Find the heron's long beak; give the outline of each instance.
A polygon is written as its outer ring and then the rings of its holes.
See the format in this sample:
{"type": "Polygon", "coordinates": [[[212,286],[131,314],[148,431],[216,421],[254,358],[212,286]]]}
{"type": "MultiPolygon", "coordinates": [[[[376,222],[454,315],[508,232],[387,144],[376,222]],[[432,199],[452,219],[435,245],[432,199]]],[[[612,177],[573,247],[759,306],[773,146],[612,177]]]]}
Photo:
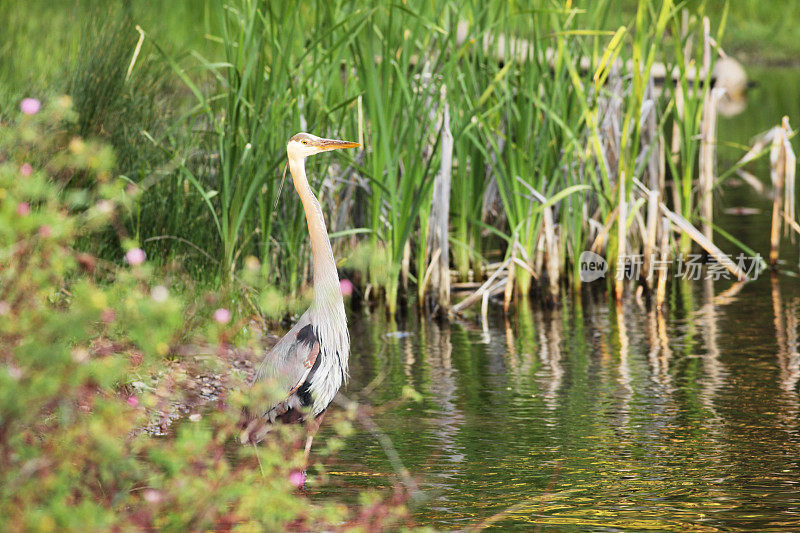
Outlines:
{"type": "Polygon", "coordinates": [[[327,151],[339,149],[359,147],[360,143],[347,141],[331,139],[321,139],[319,142],[319,147],[321,151],[327,151]]]}

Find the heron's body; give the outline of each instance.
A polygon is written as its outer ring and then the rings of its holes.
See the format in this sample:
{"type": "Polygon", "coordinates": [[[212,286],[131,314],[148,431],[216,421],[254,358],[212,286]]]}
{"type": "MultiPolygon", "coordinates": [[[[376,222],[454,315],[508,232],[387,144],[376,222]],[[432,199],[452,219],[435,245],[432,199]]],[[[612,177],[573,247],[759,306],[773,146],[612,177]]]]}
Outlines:
{"type": "Polygon", "coordinates": [[[348,376],[349,335],[338,275],[321,208],[308,183],[304,162],[306,157],[323,151],[359,146],[355,143],[324,139],[305,133],[298,133],[287,144],[288,162],[294,185],[303,205],[308,226],[312,252],[314,299],[310,307],[290,331],[266,354],[256,374],[256,380],[270,380],[287,393],[285,398],[274,404],[264,405],[259,414],[270,423],[277,421],[292,422],[303,420],[307,416],[318,417],[328,406],[348,376]]]}

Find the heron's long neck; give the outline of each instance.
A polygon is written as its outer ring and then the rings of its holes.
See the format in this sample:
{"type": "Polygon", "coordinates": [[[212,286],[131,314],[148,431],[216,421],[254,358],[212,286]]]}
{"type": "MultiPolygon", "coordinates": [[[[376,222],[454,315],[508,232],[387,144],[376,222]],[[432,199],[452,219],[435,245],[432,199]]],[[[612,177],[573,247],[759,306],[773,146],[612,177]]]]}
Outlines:
{"type": "Polygon", "coordinates": [[[304,207],[310,238],[312,254],[314,291],[314,305],[318,310],[334,308],[338,311],[344,312],[343,302],[336,265],[328,235],[321,206],[309,186],[305,170],[304,160],[300,158],[289,158],[289,165],[294,184],[304,207]]]}

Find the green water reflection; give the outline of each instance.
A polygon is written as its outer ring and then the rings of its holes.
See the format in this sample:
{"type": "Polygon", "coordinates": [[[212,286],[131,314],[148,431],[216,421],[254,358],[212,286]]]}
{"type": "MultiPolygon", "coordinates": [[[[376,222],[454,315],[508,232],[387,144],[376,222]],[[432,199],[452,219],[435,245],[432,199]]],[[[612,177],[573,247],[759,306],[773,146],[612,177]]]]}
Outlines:
{"type": "MultiPolygon", "coordinates": [[[[380,312],[353,320],[350,396],[379,379],[366,400],[375,405],[390,405],[409,385],[422,394],[422,403],[405,403],[377,414],[375,420],[392,440],[400,456],[428,498],[413,510],[416,521],[445,529],[471,527],[493,517],[492,527],[549,531],[625,530],[702,531],[800,530],[800,429],[798,387],[800,376],[799,330],[800,286],[795,277],[762,275],[758,281],[737,287],[723,281],[673,282],[664,314],[631,299],[618,308],[603,294],[571,296],[559,309],[546,311],[533,302],[507,318],[496,308],[486,329],[471,321],[447,325],[409,318],[406,324],[388,324],[380,312]]],[[[389,488],[396,478],[380,444],[365,430],[348,439],[346,448],[326,466],[334,485],[324,490],[354,497],[364,487],[389,488]]],[[[797,89],[787,103],[751,106],[745,115],[724,123],[729,140],[739,142],[776,123],[781,114],[794,114],[793,125],[800,126],[797,89]]],[[[721,217],[726,227],[764,254],[767,247],[768,212],[754,217],[721,217]]],[[[743,188],[723,189],[719,205],[767,204],[743,188]]],[[[784,91],[785,78],[778,77],[774,90],[784,91]]],[[[786,250],[797,255],[797,246],[787,239],[786,250]]]]}
{"type": "MultiPolygon", "coordinates": [[[[697,531],[800,528],[800,436],[797,387],[800,374],[797,315],[800,298],[797,284],[765,278],[730,296],[720,294],[723,284],[702,283],[671,293],[674,310],[665,315],[634,304],[617,306],[577,298],[553,312],[524,307],[509,323],[501,316],[494,316],[488,333],[467,323],[447,326],[424,322],[409,336],[386,336],[386,323],[378,317],[356,322],[353,338],[352,392],[385,372],[385,379],[369,397],[377,405],[394,401],[409,384],[424,395],[421,404],[406,404],[378,415],[376,421],[391,438],[406,466],[416,475],[430,499],[415,511],[417,520],[444,528],[466,527],[512,507],[495,525],[583,530],[597,527],[697,531]]],[[[366,486],[390,486],[391,468],[380,445],[366,431],[349,440],[347,448],[329,467],[339,492],[366,486]]]]}

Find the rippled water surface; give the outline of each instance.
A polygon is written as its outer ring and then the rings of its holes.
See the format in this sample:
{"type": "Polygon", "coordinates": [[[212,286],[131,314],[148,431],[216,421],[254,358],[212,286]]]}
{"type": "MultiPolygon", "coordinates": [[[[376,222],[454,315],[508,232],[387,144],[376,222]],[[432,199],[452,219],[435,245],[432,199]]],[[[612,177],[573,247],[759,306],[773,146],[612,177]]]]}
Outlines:
{"type": "MultiPolygon", "coordinates": [[[[409,336],[386,336],[387,324],[376,317],[355,324],[351,390],[356,391],[376,378],[381,380],[369,397],[378,405],[396,400],[409,385],[424,395],[421,404],[405,403],[375,417],[429,498],[416,512],[417,520],[440,527],[464,527],[505,510],[497,525],[581,530],[594,527],[688,531],[800,529],[800,451],[798,323],[799,292],[796,283],[765,278],[732,296],[719,295],[721,287],[682,287],[673,293],[673,310],[664,315],[634,304],[616,306],[576,300],[555,311],[522,310],[509,322],[495,316],[487,333],[469,324],[438,325],[425,322],[409,336]]],[[[383,474],[393,471],[380,444],[367,432],[356,435],[330,469],[343,490],[389,485],[383,474]]]]}
{"type": "MultiPolygon", "coordinates": [[[[629,297],[619,308],[600,293],[569,296],[557,310],[544,310],[535,302],[521,306],[507,319],[496,309],[485,330],[477,320],[444,325],[410,318],[406,323],[387,323],[382,313],[354,318],[352,330],[351,382],[346,393],[356,397],[368,386],[367,402],[383,408],[375,417],[427,498],[413,510],[416,521],[445,529],[482,525],[529,530],[800,531],[800,360],[798,334],[800,287],[797,277],[764,275],[758,281],[739,287],[725,280],[672,283],[667,309],[662,313],[629,297]],[[395,403],[408,386],[422,394],[422,402],[395,403]]],[[[397,477],[383,447],[371,433],[359,429],[328,467],[336,493],[355,495],[363,487],[390,487],[397,477]]],[[[768,216],[722,218],[723,225],[765,253],[768,216]]],[[[726,205],[769,205],[746,190],[732,188],[721,201],[726,205]]],[[[788,241],[784,247],[786,259],[797,262],[797,245],[788,241]]],[[[755,119],[746,115],[726,124],[738,136],[744,135],[735,126],[755,119]]]]}

